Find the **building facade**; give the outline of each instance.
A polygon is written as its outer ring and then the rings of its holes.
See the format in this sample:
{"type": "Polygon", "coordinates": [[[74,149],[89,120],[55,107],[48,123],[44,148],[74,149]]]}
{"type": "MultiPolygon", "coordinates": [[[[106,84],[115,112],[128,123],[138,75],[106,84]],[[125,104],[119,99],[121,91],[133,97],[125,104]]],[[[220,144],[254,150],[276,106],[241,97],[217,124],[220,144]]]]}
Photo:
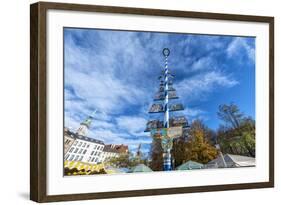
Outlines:
{"type": "Polygon", "coordinates": [[[66,154],[74,142],[75,140],[75,136],[74,138],[73,132],[72,134],[68,128],[64,128],[64,155],[66,154]]]}
{"type": "Polygon", "coordinates": [[[120,144],[122,145],[109,144],[107,145],[105,145],[101,156],[102,156],[101,158],[103,162],[105,162],[112,158],[116,158],[121,156],[123,154],[128,154],[128,146],[126,145],[120,144]]]}
{"type": "Polygon", "coordinates": [[[79,128],[77,129],[76,133],[72,132],[66,128],[65,129],[64,144],[65,148],[66,146],[64,159],[68,161],[79,161],[92,164],[96,164],[102,162],[101,158],[101,154],[104,147],[104,145],[103,141],[92,138],[87,137],[86,135],[90,126],[92,122],[93,118],[92,116],[88,116],[88,118],[81,123],[79,128]],[[70,139],[73,140],[69,144],[70,139]]]}
{"type": "Polygon", "coordinates": [[[122,154],[128,154],[128,146],[122,144],[120,145],[108,144],[110,145],[105,145],[103,141],[88,137],[86,135],[94,117],[89,116],[86,120],[82,122],[76,132],[73,132],[66,128],[64,130],[64,160],[69,161],[80,161],[85,163],[94,164],[102,163],[111,158],[119,157],[122,154]]]}
{"type": "Polygon", "coordinates": [[[102,162],[105,162],[112,158],[115,158],[120,156],[117,150],[112,147],[112,145],[105,145],[102,153],[101,158],[102,162]]]}
{"type": "Polygon", "coordinates": [[[74,134],[75,138],[75,140],[72,145],[66,153],[65,156],[65,160],[72,161],[79,161],[92,164],[96,164],[102,162],[101,157],[102,152],[104,147],[104,143],[102,141],[87,137],[74,134]]]}

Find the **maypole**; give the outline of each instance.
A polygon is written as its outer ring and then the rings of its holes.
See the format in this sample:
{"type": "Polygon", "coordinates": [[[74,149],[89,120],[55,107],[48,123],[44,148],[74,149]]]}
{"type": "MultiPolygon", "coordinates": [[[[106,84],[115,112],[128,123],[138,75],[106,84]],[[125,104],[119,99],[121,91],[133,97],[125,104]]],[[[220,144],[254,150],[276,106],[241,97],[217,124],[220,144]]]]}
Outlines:
{"type": "Polygon", "coordinates": [[[164,126],[165,128],[169,128],[169,109],[168,105],[169,101],[168,92],[168,81],[169,77],[168,62],[168,57],[170,53],[169,49],[168,48],[164,48],[166,49],[163,49],[163,54],[165,57],[165,62],[164,79],[164,92],[165,96],[164,107],[165,116],[164,121],[164,126]]]}
{"type": "MultiPolygon", "coordinates": [[[[165,61],[164,80],[164,93],[165,97],[164,104],[164,128],[169,128],[169,109],[168,105],[169,101],[168,84],[169,78],[168,59],[168,57],[170,53],[170,51],[168,48],[164,48],[166,49],[163,49],[163,54],[165,57],[165,61]]],[[[168,171],[172,170],[171,161],[171,155],[169,147],[163,154],[164,165],[163,166],[164,171],[168,171]]]]}
{"type": "Polygon", "coordinates": [[[161,76],[159,76],[160,82],[160,87],[158,92],[155,96],[154,101],[160,101],[160,103],[155,103],[150,107],[149,113],[164,113],[164,117],[163,121],[159,120],[150,120],[147,124],[146,131],[150,131],[152,137],[160,136],[161,140],[161,145],[163,149],[163,170],[168,171],[172,170],[171,155],[171,151],[173,144],[173,138],[182,136],[182,128],[187,127],[187,119],[183,116],[170,118],[170,112],[179,111],[184,109],[182,104],[170,103],[170,100],[177,99],[176,92],[172,85],[173,85],[172,80],[174,77],[169,70],[168,63],[168,56],[170,55],[170,51],[168,48],[164,48],[163,53],[165,60],[164,70],[162,72],[161,76]]]}

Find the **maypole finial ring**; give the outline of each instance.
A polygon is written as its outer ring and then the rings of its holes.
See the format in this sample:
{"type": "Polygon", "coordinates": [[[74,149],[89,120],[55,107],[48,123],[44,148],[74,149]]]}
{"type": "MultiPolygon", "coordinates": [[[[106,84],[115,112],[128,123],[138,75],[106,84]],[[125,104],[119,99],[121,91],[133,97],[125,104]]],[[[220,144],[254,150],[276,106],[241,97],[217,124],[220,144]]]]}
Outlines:
{"type": "Polygon", "coordinates": [[[168,57],[170,53],[170,50],[168,48],[164,48],[163,51],[163,55],[166,57],[168,57]]]}

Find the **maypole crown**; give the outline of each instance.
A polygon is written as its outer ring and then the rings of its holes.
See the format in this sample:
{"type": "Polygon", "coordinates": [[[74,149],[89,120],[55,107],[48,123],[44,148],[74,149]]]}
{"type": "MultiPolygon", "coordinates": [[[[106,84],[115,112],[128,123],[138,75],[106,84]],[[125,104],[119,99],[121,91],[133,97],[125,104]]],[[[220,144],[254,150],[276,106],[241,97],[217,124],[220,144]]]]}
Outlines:
{"type": "Polygon", "coordinates": [[[163,51],[163,55],[166,57],[168,57],[170,53],[170,50],[168,48],[164,48],[163,51]]]}

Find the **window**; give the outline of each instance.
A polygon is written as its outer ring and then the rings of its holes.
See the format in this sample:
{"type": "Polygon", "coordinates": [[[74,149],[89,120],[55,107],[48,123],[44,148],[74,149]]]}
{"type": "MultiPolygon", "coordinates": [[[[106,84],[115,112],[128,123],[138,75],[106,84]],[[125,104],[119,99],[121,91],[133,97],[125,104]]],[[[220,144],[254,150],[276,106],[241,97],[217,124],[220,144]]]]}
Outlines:
{"type": "Polygon", "coordinates": [[[73,152],[74,148],[75,147],[71,147],[70,152],[69,150],[70,153],[73,152]]]}
{"type": "Polygon", "coordinates": [[[84,148],[86,145],[86,143],[84,143],[83,146],[84,148]]]}
{"type": "Polygon", "coordinates": [[[79,157],[79,155],[76,155],[76,156],[74,160],[75,161],[77,161],[79,157]]]}
{"type": "Polygon", "coordinates": [[[91,161],[91,157],[89,157],[88,160],[89,163],[91,161]]]}
{"type": "Polygon", "coordinates": [[[83,157],[84,156],[80,156],[79,162],[80,161],[82,161],[83,157]]]}
{"type": "Polygon", "coordinates": [[[94,149],[96,149],[97,145],[94,145],[94,149]]]}
{"type": "Polygon", "coordinates": [[[77,153],[78,152],[78,148],[76,148],[74,152],[75,153],[77,153]]]}
{"type": "Polygon", "coordinates": [[[77,145],[78,141],[75,141],[73,144],[74,146],[77,145]]]}
{"type": "Polygon", "coordinates": [[[69,159],[70,161],[73,160],[74,156],[75,155],[71,155],[71,157],[69,159]]]}
{"type": "Polygon", "coordinates": [[[94,162],[95,158],[93,157],[91,161],[94,162]]]}
{"type": "Polygon", "coordinates": [[[89,148],[90,144],[87,144],[87,148],[89,148]]]}
{"type": "Polygon", "coordinates": [[[85,149],[83,153],[84,154],[86,154],[87,150],[85,149]]]}
{"type": "Polygon", "coordinates": [[[65,159],[66,161],[69,156],[69,154],[68,154],[66,156],[65,154],[65,159]]]}
{"type": "Polygon", "coordinates": [[[91,154],[92,156],[94,153],[94,151],[92,151],[91,154]]]}
{"type": "Polygon", "coordinates": [[[80,147],[82,144],[82,142],[80,142],[78,146],[80,147]]]}
{"type": "Polygon", "coordinates": [[[79,152],[79,154],[81,154],[83,150],[84,149],[80,149],[79,152]]]}
{"type": "Polygon", "coordinates": [[[65,144],[68,145],[71,141],[72,140],[66,139],[65,144]]]}
{"type": "Polygon", "coordinates": [[[95,158],[95,162],[99,161],[98,160],[98,158],[95,158]]]}

